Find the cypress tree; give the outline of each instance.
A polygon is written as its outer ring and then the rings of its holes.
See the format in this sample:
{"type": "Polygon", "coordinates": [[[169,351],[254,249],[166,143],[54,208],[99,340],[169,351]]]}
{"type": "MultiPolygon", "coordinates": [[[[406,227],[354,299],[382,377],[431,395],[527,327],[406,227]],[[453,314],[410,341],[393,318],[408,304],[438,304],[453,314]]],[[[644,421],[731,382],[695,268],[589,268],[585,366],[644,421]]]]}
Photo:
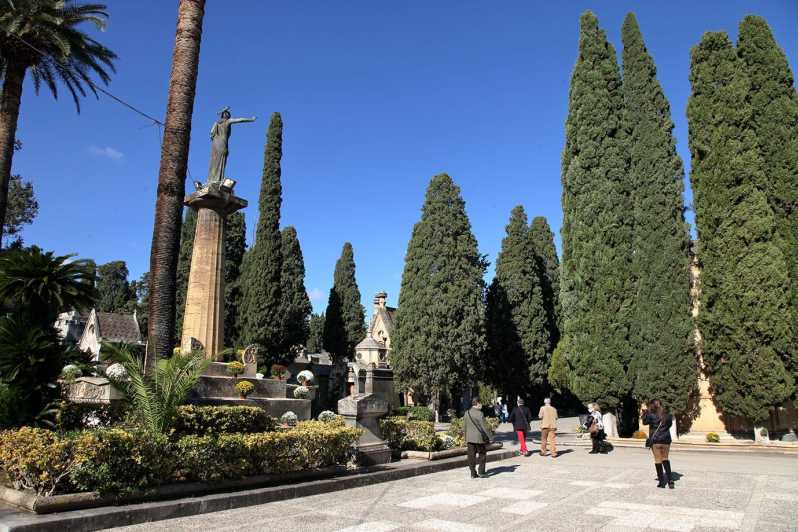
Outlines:
{"type": "Polygon", "coordinates": [[[273,113],[268,129],[259,202],[260,215],[258,221],[255,243],[248,254],[242,278],[241,317],[241,336],[245,343],[260,345],[265,365],[275,361],[283,354],[279,352],[282,323],[281,310],[281,254],[282,240],[279,228],[281,197],[282,120],[279,113],[273,113]]]}
{"type": "Polygon", "coordinates": [[[243,260],[246,248],[246,226],[244,213],[239,211],[228,216],[225,221],[225,240],[224,245],[225,253],[224,272],[225,306],[224,329],[224,337],[226,345],[231,346],[239,345],[240,334],[237,326],[241,294],[240,278],[243,260]]]}
{"type": "Polygon", "coordinates": [[[190,266],[193,249],[193,243],[196,229],[197,213],[196,209],[188,208],[181,228],[181,235],[176,278],[176,304],[175,337],[180,341],[182,333],[182,328],[186,302],[186,297],[190,271],[190,266]]]}
{"type": "Polygon", "coordinates": [[[131,291],[128,279],[129,273],[125,261],[113,261],[100,265],[97,269],[97,287],[98,297],[97,306],[99,311],[104,312],[124,312],[128,303],[131,298],[131,291]]]}
{"type": "Polygon", "coordinates": [[[636,18],[630,12],[625,19],[622,30],[623,56],[624,129],[628,139],[630,162],[628,175],[634,186],[633,203],[634,229],[631,273],[636,285],[630,340],[634,354],[631,373],[635,396],[640,402],[659,397],[673,412],[687,412],[689,395],[697,386],[697,362],[692,345],[692,321],[690,314],[689,234],[684,218],[683,183],[683,164],[677,153],[669,105],[656,76],[656,67],[645,46],[636,18]]]}
{"type": "Polygon", "coordinates": [[[484,368],[483,355],[486,349],[484,318],[484,284],[485,260],[479,253],[459,188],[446,173],[432,178],[427,191],[420,221],[415,224],[406,253],[394,333],[391,360],[397,380],[403,388],[413,390],[419,398],[425,395],[433,397],[468,383],[474,383],[482,377],[484,368]]]}
{"type": "Polygon", "coordinates": [[[776,220],[762,185],[765,181],[764,168],[752,122],[753,109],[749,99],[751,82],[726,33],[706,33],[692,52],[691,71],[692,94],[688,104],[689,142],[692,158],[691,176],[702,267],[700,326],[704,340],[703,356],[718,403],[725,415],[740,415],[754,421],[766,420],[769,407],[780,403],[793,392],[794,381],[782,362],[791,347],[788,297],[788,277],[785,259],[777,243],[776,220]]]}
{"type": "Polygon", "coordinates": [[[352,245],[347,241],[343,247],[341,255],[336,264],[334,275],[334,283],[331,289],[325,315],[323,339],[324,347],[333,357],[337,361],[354,356],[354,347],[366,336],[365,323],[365,312],[361,302],[361,297],[355,276],[355,265],[352,245]]]}
{"type": "Polygon", "coordinates": [[[762,188],[767,192],[769,206],[774,212],[780,248],[785,258],[790,282],[788,295],[791,309],[792,356],[784,361],[798,380],[798,97],[795,90],[793,74],[783,52],[776,42],[765,20],[757,16],[747,16],[740,23],[737,51],[744,64],[751,83],[749,97],[752,107],[751,125],[756,135],[764,166],[762,175],[767,179],[762,188]]]}
{"type": "Polygon", "coordinates": [[[615,407],[628,395],[629,387],[626,371],[632,355],[628,335],[633,286],[629,275],[631,254],[631,222],[630,183],[626,174],[628,165],[624,137],[621,126],[623,102],[620,76],[614,48],[609,44],[594,15],[587,11],[580,18],[579,55],[572,76],[569,98],[569,112],[566,124],[566,143],[562,158],[563,205],[564,219],[562,231],[563,253],[562,289],[563,331],[572,349],[567,355],[573,392],[583,401],[596,401],[608,407],[615,407]]]}
{"type": "Polygon", "coordinates": [[[546,309],[549,326],[550,345],[549,352],[553,351],[559,341],[560,335],[560,321],[561,311],[559,298],[560,288],[560,265],[554,242],[554,235],[545,217],[539,216],[533,219],[530,231],[535,255],[535,259],[542,274],[542,289],[544,305],[546,309]]]}
{"type": "Polygon", "coordinates": [[[317,314],[313,313],[310,317],[309,324],[309,335],[306,346],[307,353],[319,353],[323,351],[323,340],[325,317],[325,313],[317,314]]]}
{"type": "Polygon", "coordinates": [[[514,397],[523,391],[528,394],[530,387],[541,387],[546,381],[550,352],[550,317],[544,304],[542,263],[538,259],[524,208],[519,205],[512,210],[511,215],[497,260],[495,277],[488,290],[486,309],[486,332],[488,346],[489,374],[493,375],[493,383],[505,391],[509,397],[514,397]]]}
{"type": "Polygon", "coordinates": [[[288,226],[281,231],[282,247],[282,260],[281,285],[283,328],[281,336],[281,353],[288,354],[294,346],[306,344],[309,332],[309,319],[312,309],[304,284],[305,270],[303,257],[296,231],[293,226],[288,226]]]}

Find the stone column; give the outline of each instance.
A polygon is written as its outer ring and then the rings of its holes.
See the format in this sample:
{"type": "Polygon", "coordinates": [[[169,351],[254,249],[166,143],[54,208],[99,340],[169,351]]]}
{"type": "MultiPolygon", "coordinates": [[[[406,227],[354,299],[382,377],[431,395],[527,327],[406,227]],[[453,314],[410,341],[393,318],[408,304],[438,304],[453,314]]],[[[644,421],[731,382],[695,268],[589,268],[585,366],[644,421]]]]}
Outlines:
{"type": "Polygon", "coordinates": [[[226,188],[223,183],[211,183],[186,198],[185,205],[198,210],[196,230],[194,239],[181,338],[181,350],[185,352],[203,348],[206,358],[213,360],[224,347],[223,328],[224,306],[224,221],[228,215],[246,206],[246,201],[232,195],[232,185],[226,188]]]}

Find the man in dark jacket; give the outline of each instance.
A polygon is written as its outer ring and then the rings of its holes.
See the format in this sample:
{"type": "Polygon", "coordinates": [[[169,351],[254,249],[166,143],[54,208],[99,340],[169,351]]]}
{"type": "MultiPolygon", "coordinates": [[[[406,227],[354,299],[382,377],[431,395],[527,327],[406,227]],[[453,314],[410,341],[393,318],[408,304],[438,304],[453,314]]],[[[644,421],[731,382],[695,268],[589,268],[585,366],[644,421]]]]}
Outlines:
{"type": "Polygon", "coordinates": [[[516,432],[517,437],[520,448],[520,454],[527,456],[531,454],[528,450],[526,444],[526,434],[530,429],[531,411],[526,407],[523,399],[518,398],[517,406],[512,410],[508,421],[513,424],[514,431],[516,432]]]}
{"type": "Polygon", "coordinates": [[[471,474],[471,478],[485,477],[486,455],[486,445],[490,440],[491,436],[482,413],[482,406],[478,397],[472,400],[472,407],[466,413],[463,418],[464,422],[465,442],[466,440],[468,451],[468,464],[471,474]],[[479,471],[476,470],[477,460],[477,453],[479,453],[479,471]]]}

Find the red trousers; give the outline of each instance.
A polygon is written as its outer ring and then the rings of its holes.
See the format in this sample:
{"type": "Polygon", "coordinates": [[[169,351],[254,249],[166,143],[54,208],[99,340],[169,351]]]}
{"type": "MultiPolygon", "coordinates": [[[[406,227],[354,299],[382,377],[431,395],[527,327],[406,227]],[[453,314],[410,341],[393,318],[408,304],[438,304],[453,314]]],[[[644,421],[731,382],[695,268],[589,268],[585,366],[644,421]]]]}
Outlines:
{"type": "Polygon", "coordinates": [[[527,450],[525,435],[525,431],[523,430],[517,430],[516,432],[518,443],[519,441],[520,448],[520,452],[525,455],[528,451],[527,450]]]}

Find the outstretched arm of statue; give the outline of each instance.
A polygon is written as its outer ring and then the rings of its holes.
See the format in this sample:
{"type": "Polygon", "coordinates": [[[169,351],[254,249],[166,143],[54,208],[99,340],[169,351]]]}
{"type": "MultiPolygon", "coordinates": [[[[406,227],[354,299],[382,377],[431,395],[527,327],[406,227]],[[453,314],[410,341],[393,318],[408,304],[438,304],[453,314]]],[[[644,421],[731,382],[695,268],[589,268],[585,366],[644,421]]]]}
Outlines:
{"type": "Polygon", "coordinates": [[[250,118],[230,118],[228,122],[232,124],[235,123],[239,123],[252,122],[256,121],[256,117],[254,116],[250,118]]]}

